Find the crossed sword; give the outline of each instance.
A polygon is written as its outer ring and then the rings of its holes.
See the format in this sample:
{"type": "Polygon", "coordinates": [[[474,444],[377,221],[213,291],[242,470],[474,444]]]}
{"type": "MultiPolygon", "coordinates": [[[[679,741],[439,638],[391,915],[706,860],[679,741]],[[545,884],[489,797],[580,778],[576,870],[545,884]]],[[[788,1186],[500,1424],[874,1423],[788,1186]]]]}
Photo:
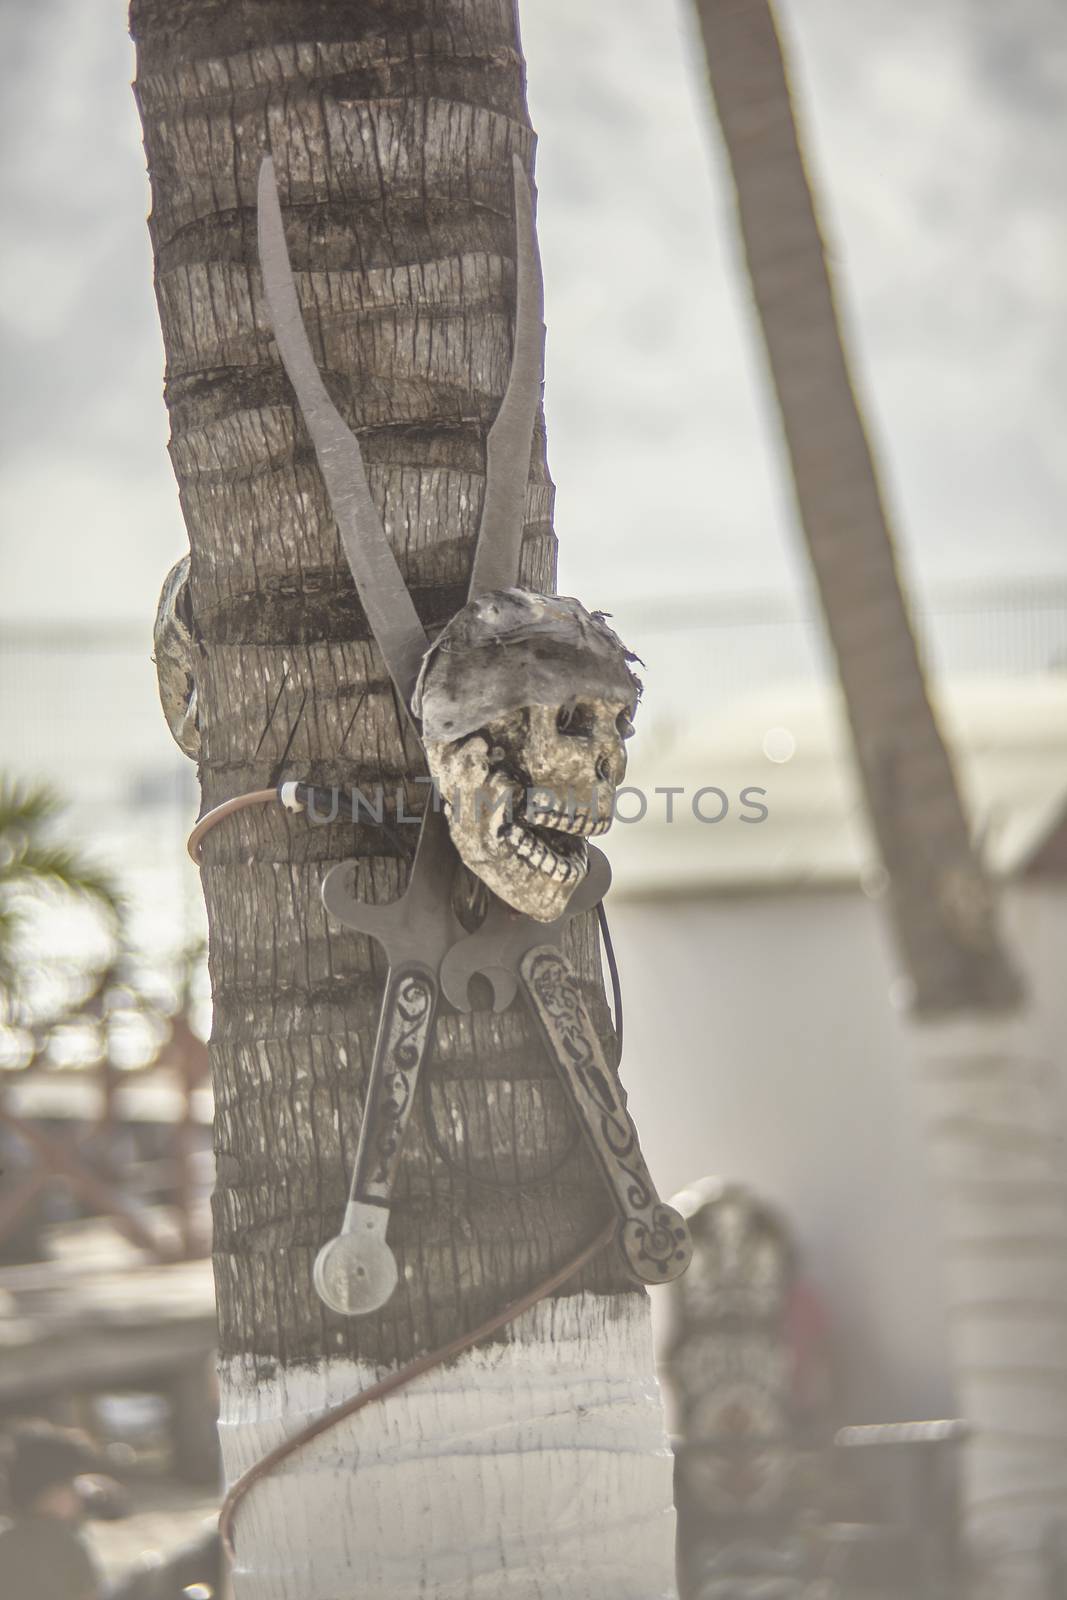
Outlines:
{"type": "MultiPolygon", "coordinates": [[[[598,905],[611,881],[604,854],[590,846],[588,871],[559,920],[540,924],[492,896],[484,922],[468,934],[452,911],[451,892],[458,859],[436,796],[427,803],[406,890],[396,902],[369,905],[356,895],[357,862],[339,862],[327,872],[321,889],[325,908],[343,925],[375,938],[384,948],[389,967],[368,1081],[363,1120],[341,1232],[321,1247],[312,1272],[316,1291],[326,1305],[342,1315],[367,1314],[386,1304],[396,1285],[399,1267],[385,1237],[402,1146],[442,992],[457,1011],[470,1012],[469,982],[479,973],[489,980],[497,1012],[510,1006],[520,985],[619,1215],[622,1254],[634,1278],[646,1283],[666,1282],[684,1272],[693,1251],[685,1220],[658,1198],[618,1076],[607,1063],[575,975],[560,945],[569,918],[598,905]]],[[[430,645],[370,495],[359,444],[328,396],[307,337],[287,251],[272,159],[261,164],[258,188],[259,260],[275,339],[309,431],[359,597],[402,704],[408,709],[422,660],[430,645]]],[[[516,329],[508,388],[487,439],[486,485],[468,597],[517,584],[532,436],[540,394],[543,293],[530,187],[518,155],[513,158],[517,277],[516,329]]]]}

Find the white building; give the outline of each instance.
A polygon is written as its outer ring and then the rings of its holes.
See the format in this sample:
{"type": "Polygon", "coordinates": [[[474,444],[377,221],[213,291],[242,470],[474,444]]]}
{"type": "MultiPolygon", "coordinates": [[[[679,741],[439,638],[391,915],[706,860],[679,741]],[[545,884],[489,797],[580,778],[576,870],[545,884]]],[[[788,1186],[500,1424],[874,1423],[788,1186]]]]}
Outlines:
{"type": "MultiPolygon", "coordinates": [[[[708,1172],[745,1182],[782,1207],[796,1231],[806,1271],[824,1296],[836,1336],[850,1421],[952,1414],[938,1259],[936,1203],[928,1181],[913,1066],[898,1023],[905,997],[879,899],[883,883],[847,749],[841,706],[835,691],[811,682],[731,702],[724,716],[682,739],[637,748],[628,781],[648,795],[648,812],[639,824],[616,824],[608,840],[616,878],[609,904],[626,1005],[624,1075],[651,1169],[665,1194],[708,1172]],[[726,793],[730,809],[718,824],[695,821],[692,796],[712,785],[726,793]],[[744,823],[739,796],[754,786],[765,790],[766,820],[744,823]],[[665,786],[681,787],[667,824],[665,786]]],[[[939,709],[990,867],[1003,881],[1007,927],[1036,993],[1051,1045],[1063,1063],[1067,1033],[1067,826],[1067,675],[950,684],[939,709]]],[[[698,807],[714,818],[723,801],[706,793],[698,807]]],[[[639,810],[638,796],[623,796],[623,814],[639,810]]]]}

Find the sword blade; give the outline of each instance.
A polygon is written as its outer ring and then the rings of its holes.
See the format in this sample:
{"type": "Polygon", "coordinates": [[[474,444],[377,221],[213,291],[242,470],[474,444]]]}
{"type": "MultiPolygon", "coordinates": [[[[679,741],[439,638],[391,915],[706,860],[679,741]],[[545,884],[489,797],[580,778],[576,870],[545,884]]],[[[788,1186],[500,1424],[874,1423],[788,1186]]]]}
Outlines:
{"type": "Polygon", "coordinates": [[[258,230],[260,265],[276,343],[311,437],[351,572],[372,632],[404,704],[407,708],[428,641],[371,497],[359,444],[328,395],[313,355],[299,305],[286,243],[272,160],[267,156],[261,164],[258,186],[258,230]]]}
{"type": "Polygon", "coordinates": [[[520,157],[512,155],[516,236],[516,313],[512,360],[507,389],[487,439],[485,492],[470,585],[470,599],[491,590],[515,586],[519,580],[519,567],[534,426],[540,401],[543,364],[543,279],[534,220],[532,192],[520,157]]]}

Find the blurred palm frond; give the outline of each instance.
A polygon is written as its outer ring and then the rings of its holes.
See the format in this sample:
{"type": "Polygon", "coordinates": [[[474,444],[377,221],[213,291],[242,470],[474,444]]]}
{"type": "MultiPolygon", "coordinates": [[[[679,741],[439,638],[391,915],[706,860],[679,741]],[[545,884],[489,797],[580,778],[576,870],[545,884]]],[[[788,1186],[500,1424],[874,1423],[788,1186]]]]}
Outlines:
{"type": "Polygon", "coordinates": [[[10,991],[17,987],[19,939],[23,929],[27,898],[56,891],[84,898],[117,929],[126,906],[115,878],[76,846],[55,840],[56,827],[65,807],[59,795],[47,785],[22,783],[0,776],[0,986],[10,991]]]}

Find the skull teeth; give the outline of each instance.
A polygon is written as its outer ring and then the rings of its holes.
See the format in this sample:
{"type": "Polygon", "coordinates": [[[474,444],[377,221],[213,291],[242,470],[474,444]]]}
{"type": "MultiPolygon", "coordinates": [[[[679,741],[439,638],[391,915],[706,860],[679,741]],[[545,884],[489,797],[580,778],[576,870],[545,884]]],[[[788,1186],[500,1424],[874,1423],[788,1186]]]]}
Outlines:
{"type": "Polygon", "coordinates": [[[562,883],[572,878],[583,878],[588,868],[588,851],[583,841],[567,853],[553,848],[549,842],[519,825],[510,824],[501,832],[501,838],[507,842],[518,859],[524,861],[531,871],[536,871],[555,881],[562,883]]]}
{"type": "Polygon", "coordinates": [[[604,817],[596,816],[588,810],[562,812],[535,808],[526,812],[527,821],[538,827],[569,835],[582,837],[597,836],[607,833],[612,820],[610,816],[604,817]]]}

